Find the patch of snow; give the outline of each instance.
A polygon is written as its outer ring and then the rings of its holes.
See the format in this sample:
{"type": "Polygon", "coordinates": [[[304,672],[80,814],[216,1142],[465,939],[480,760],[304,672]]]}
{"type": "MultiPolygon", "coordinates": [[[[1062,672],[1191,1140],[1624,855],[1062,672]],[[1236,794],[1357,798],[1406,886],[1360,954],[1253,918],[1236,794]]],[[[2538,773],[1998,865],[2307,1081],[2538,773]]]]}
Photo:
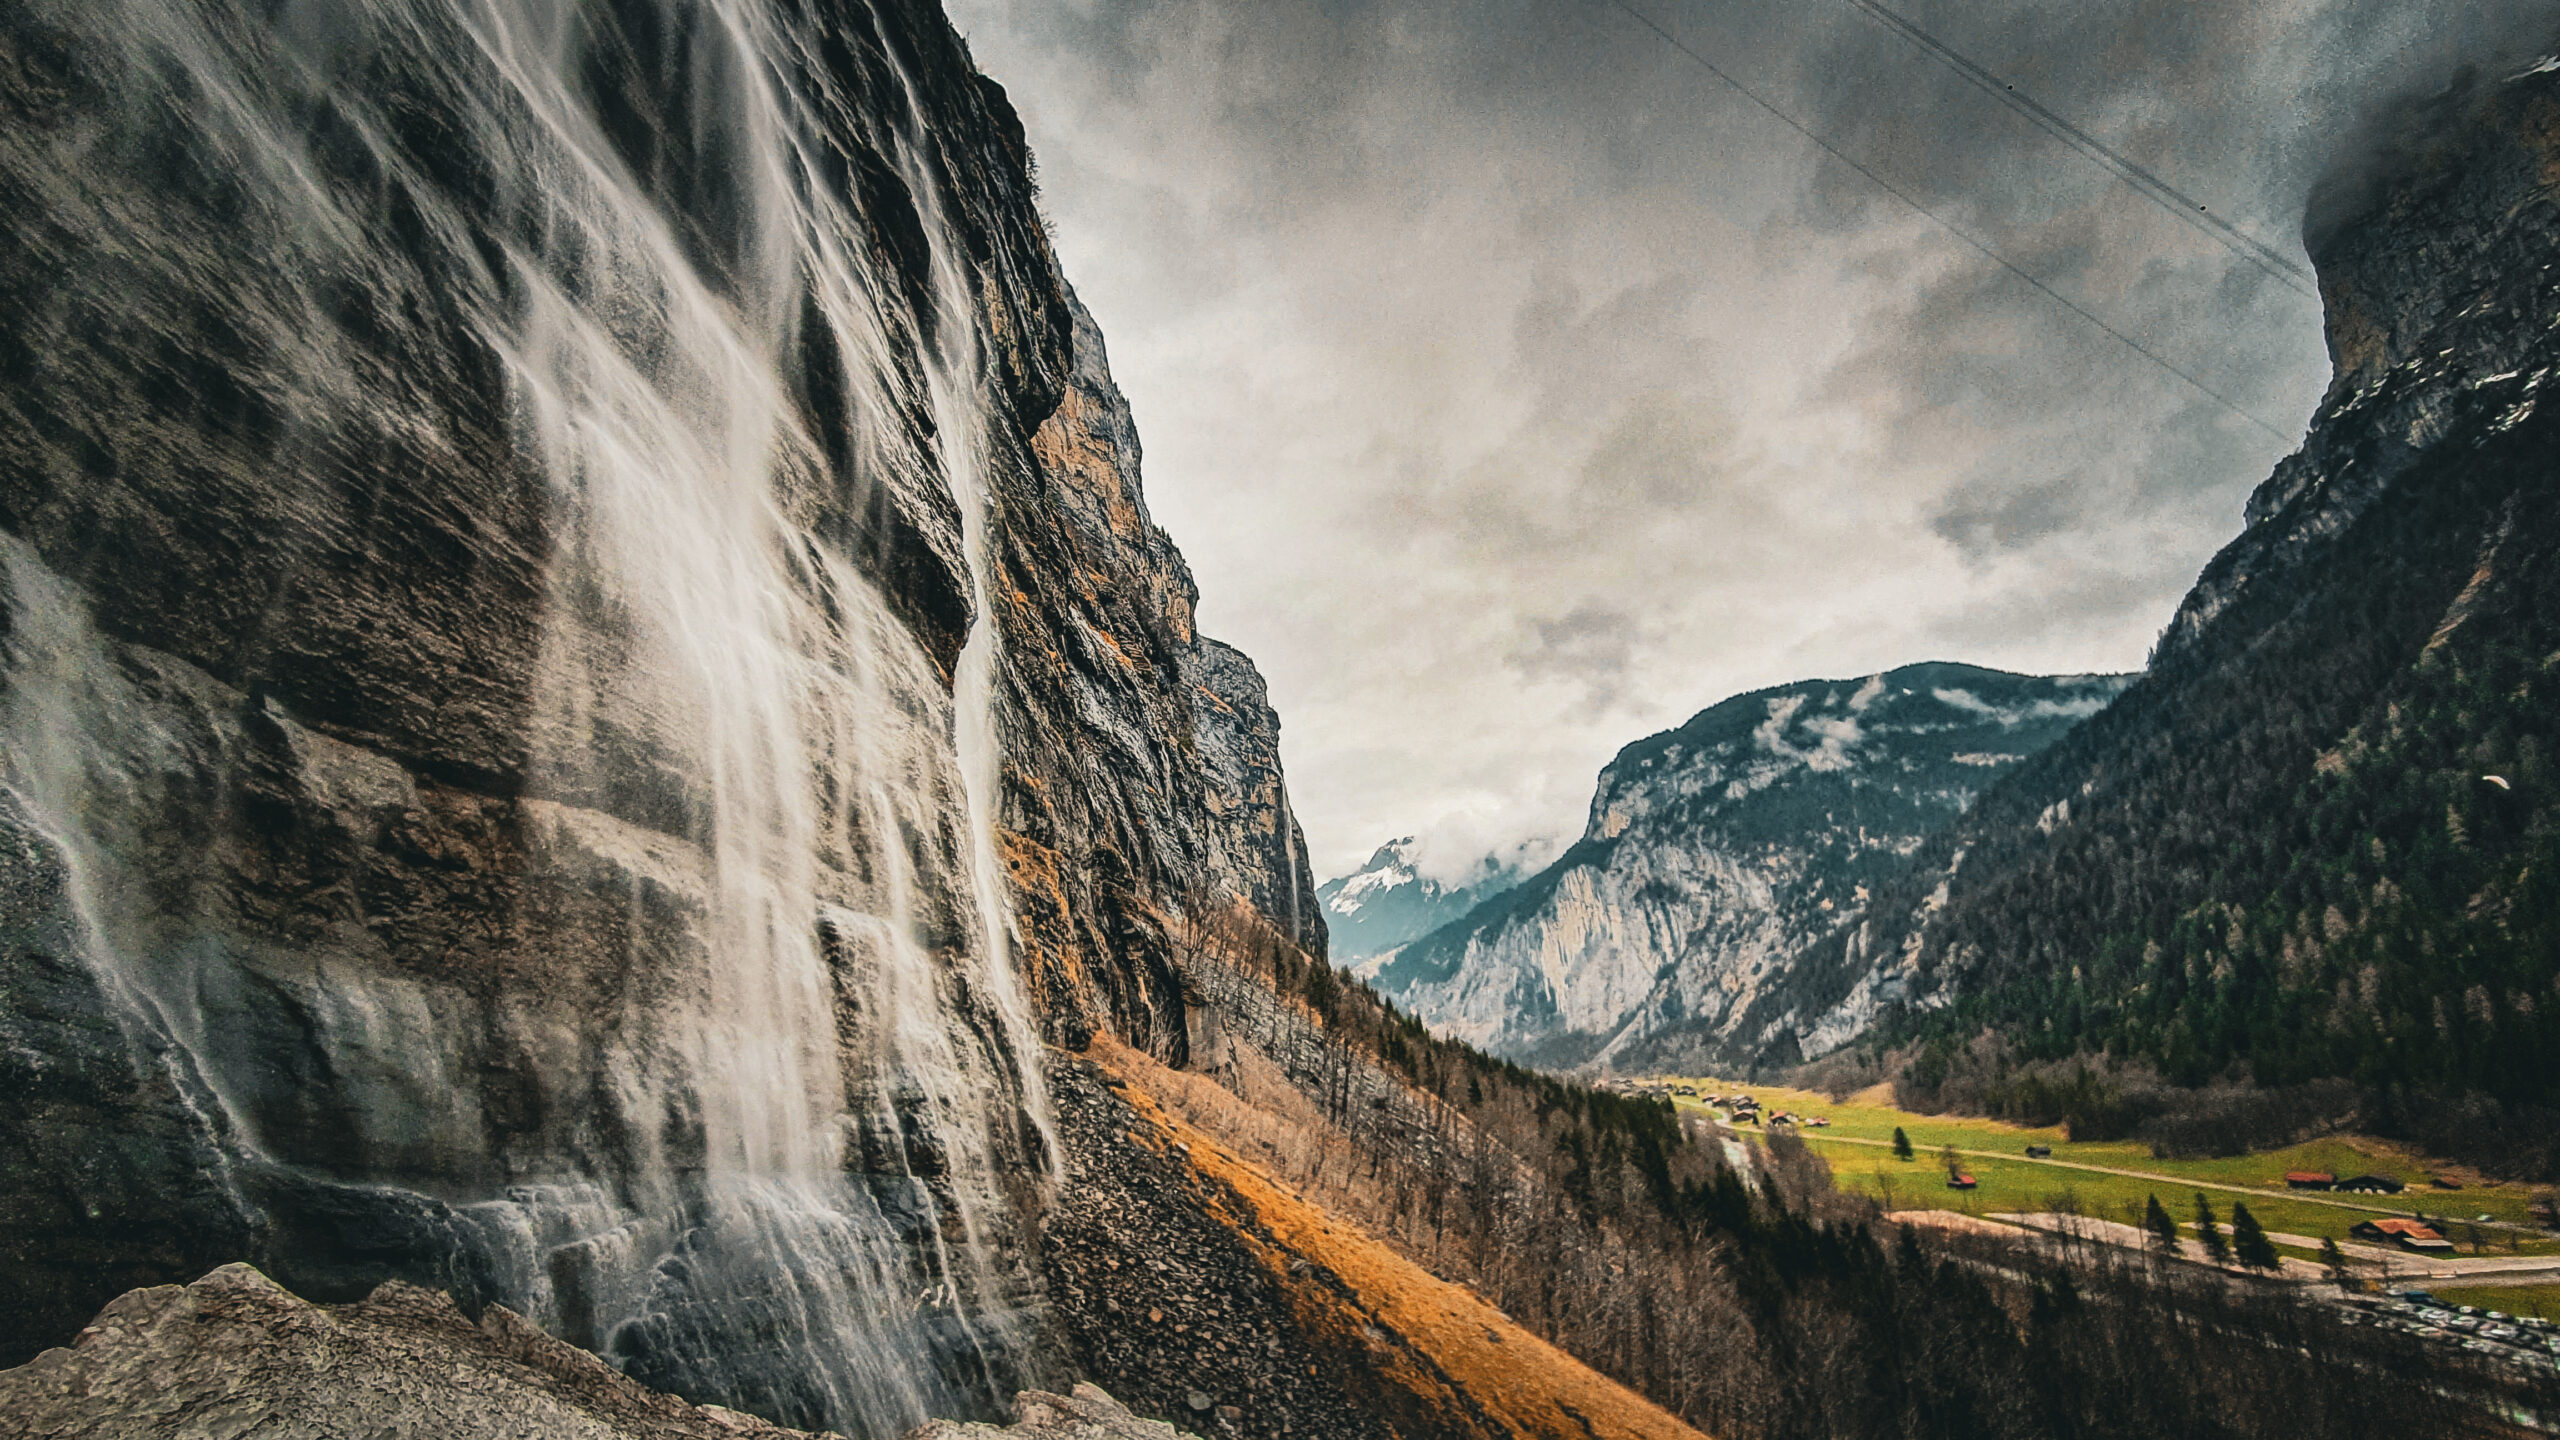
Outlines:
{"type": "Polygon", "coordinates": [[[2041,699],[2022,707],[2000,707],[1984,701],[1969,691],[1958,688],[1938,688],[1931,691],[1932,697],[1949,707],[1981,716],[2009,729],[2033,719],[2083,719],[2104,709],[2113,699],[2112,695],[2092,695],[2069,699],[2041,699]]]}
{"type": "Polygon", "coordinates": [[[1855,717],[1810,716],[1796,723],[1809,697],[1799,694],[1767,700],[1769,718],[1753,731],[1753,742],[1764,752],[1820,772],[1834,772],[1851,768],[1856,761],[1849,748],[1864,740],[1864,732],[1855,717]],[[1809,748],[1802,748],[1785,738],[1790,724],[1816,742],[1809,748]]]}

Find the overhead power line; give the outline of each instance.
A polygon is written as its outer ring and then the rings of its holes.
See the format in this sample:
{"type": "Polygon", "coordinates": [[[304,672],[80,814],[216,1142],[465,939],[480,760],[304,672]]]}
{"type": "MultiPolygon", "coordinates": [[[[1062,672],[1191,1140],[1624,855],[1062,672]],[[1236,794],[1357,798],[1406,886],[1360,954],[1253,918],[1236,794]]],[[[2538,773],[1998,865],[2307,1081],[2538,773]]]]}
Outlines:
{"type": "Polygon", "coordinates": [[[1851,5],[1875,19],[1950,68],[1963,79],[2127,183],[2137,193],[2289,287],[2316,298],[2318,293],[2313,276],[2302,266],[2212,213],[2208,207],[1952,48],[1914,22],[1873,0],[1846,0],[1851,5]]]}
{"type": "Polygon", "coordinates": [[[1877,172],[1694,49],[1627,0],[1606,0],[1687,59],[1897,200],[2073,314],[2239,418],[2286,444],[2294,438],[2135,338],[2075,302],[1994,248],[1877,172]]]}

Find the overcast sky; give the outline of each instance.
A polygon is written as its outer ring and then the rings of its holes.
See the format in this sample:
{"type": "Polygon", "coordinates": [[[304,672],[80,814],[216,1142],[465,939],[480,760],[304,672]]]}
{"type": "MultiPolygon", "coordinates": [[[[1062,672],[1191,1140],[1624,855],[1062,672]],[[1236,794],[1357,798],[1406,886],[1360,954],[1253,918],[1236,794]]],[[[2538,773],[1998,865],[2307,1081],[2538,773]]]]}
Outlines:
{"type": "MultiPolygon", "coordinates": [[[[1292,793],[1320,877],[1350,869],[1386,838],[1417,832],[1451,872],[1497,844],[1578,834],[1596,770],[1620,747],[1739,690],[1940,658],[2039,672],[2135,669],[2203,561],[2237,531],[2241,501],[2297,438],[2328,377],[2316,301],[2147,202],[1846,0],[1628,0],[1636,9],[1884,178],[2271,428],[2237,415],[2008,273],[1721,82],[1611,0],[949,0],[955,22],[1025,116],[1067,272],[1100,324],[1142,434],[1149,501],[1198,573],[1203,629],[1251,653],[1270,680],[1292,793]]],[[[2304,196],[2384,98],[2532,56],[2555,11],[2539,2],[1886,0],[1892,9],[2296,262],[2304,196]]]]}

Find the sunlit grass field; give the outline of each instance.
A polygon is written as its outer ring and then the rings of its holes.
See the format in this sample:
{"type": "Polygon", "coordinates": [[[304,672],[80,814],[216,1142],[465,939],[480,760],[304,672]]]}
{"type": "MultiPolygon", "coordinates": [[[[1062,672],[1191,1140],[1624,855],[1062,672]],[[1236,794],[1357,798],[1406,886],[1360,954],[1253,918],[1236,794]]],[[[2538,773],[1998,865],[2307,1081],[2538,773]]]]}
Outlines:
{"type": "Polygon", "coordinates": [[[2504,1227],[2529,1225],[2530,1190],[2518,1184],[2469,1185],[2458,1191],[2435,1190],[2420,1158],[2379,1142],[2330,1138],[2243,1157],[2159,1160],[2139,1141],[2071,1142],[2059,1127],[2024,1127],[1973,1117],[1921,1115],[1864,1098],[1835,1103],[1819,1093],[1715,1079],[1678,1079],[1699,1089],[1700,1099],[1679,1098],[1684,1107],[1703,1108],[1703,1096],[1751,1093],[1766,1114],[1784,1111],[1830,1119],[1831,1127],[1796,1131],[1829,1164],[1839,1185],[1875,1195],[1897,1209],[1944,1209],[1979,1214],[2050,1210],[2066,1200],[2086,1215],[2139,1224],[2147,1196],[2155,1195],[2183,1223],[2192,1223],[2197,1185],[2237,1187],[2204,1190],[2218,1218],[2228,1222],[2233,1201],[2244,1202],[2265,1229],[2310,1237],[2346,1238],[2349,1227],[2377,1212],[2425,1214],[2448,1222],[2449,1236],[2466,1255],[2473,1249],[2466,1223],[2483,1213],[2502,1223],[2477,1227],[2486,1253],[2555,1254],[2560,1243],[2537,1230],[2530,1235],[2504,1227]],[[2398,1195],[2323,1195],[2288,1190],[2281,1176],[2293,1170],[2389,1175],[2410,1187],[2398,1195]],[[1948,1189],[1938,1152],[1947,1147],[1987,1154],[1961,1156],[1958,1163],[1980,1183],[1972,1192],[1948,1189]],[[1896,1160],[1887,1146],[1897,1125],[1904,1129],[1916,1153],[1911,1161],[1896,1160]],[[2026,1159],[2022,1152],[2028,1144],[2049,1145],[2054,1163],[2026,1159]],[[2115,1176],[2073,1166],[2095,1166],[2140,1173],[2115,1176]]]}

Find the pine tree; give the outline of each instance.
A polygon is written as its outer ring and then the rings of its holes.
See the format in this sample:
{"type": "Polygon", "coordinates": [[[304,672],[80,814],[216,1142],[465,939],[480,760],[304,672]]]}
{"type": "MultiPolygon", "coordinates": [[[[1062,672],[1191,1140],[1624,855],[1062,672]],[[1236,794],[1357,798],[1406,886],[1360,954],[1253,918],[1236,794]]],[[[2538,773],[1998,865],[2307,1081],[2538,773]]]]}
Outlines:
{"type": "Polygon", "coordinates": [[[2232,1245],[2238,1261],[2248,1268],[2273,1272],[2280,1269],[2280,1258],[2261,1227],[2244,1203],[2235,1202],[2232,1221],[2232,1245]]]}
{"type": "Polygon", "coordinates": [[[2321,1262],[2326,1268],[2331,1279],[2343,1286],[2349,1281],[2348,1263],[2336,1240],[2330,1237],[2324,1237],[2321,1246],[2321,1262]]]}
{"type": "Polygon", "coordinates": [[[1907,1161],[1914,1159],[1914,1149],[1907,1135],[1902,1127],[1896,1126],[1893,1132],[1892,1141],[1892,1153],[1899,1159],[1907,1161]]]}
{"type": "Polygon", "coordinates": [[[2200,1191],[2195,1196],[2197,1223],[2208,1258],[2215,1264],[2227,1264],[2231,1257],[2230,1243],[2222,1233],[2207,1197],[2200,1191]]]}
{"type": "Polygon", "coordinates": [[[2179,1234],[2177,1223],[2160,1203],[2156,1195],[2148,1196],[2144,1225],[2149,1234],[2152,1248],[2164,1256],[2175,1257],[2180,1253],[2179,1234]]]}

